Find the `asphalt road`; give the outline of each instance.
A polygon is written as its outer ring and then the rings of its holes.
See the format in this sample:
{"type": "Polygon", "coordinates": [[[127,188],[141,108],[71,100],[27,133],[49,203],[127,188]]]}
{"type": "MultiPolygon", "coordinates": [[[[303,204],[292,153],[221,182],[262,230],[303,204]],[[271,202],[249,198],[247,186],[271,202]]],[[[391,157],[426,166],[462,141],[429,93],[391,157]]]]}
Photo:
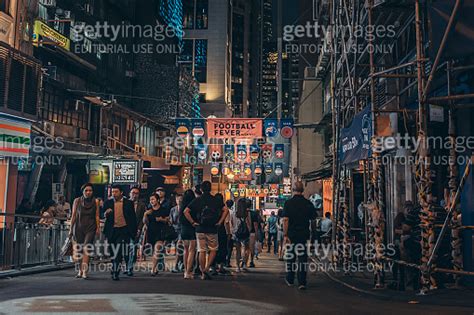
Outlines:
{"type": "Polygon", "coordinates": [[[108,272],[93,272],[89,280],[75,279],[73,270],[66,270],[0,280],[0,314],[42,314],[86,313],[115,314],[152,314],[156,313],[179,314],[186,313],[233,314],[261,313],[266,314],[283,313],[308,314],[474,314],[474,308],[438,306],[434,305],[412,304],[408,302],[383,300],[354,291],[330,280],[323,274],[310,274],[308,291],[300,291],[286,286],[283,279],[284,265],[273,257],[266,256],[257,261],[257,267],[249,272],[215,277],[212,281],[192,280],[183,280],[182,275],[165,272],[153,277],[144,272],[137,272],[133,278],[123,276],[120,281],[113,283],[108,272]]]}

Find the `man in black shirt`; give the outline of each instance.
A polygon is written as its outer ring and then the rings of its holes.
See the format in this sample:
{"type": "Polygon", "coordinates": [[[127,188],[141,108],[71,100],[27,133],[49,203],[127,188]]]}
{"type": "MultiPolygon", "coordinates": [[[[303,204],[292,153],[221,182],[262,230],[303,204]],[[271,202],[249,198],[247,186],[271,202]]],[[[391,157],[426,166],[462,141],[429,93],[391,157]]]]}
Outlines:
{"type": "Polygon", "coordinates": [[[187,220],[195,227],[196,231],[197,244],[199,256],[199,263],[202,276],[201,277],[203,280],[211,278],[209,274],[209,269],[215,259],[218,248],[218,228],[223,224],[227,211],[224,204],[219,202],[218,199],[211,195],[211,184],[208,180],[201,184],[202,195],[192,201],[184,211],[184,214],[187,220]]]}
{"type": "Polygon", "coordinates": [[[286,252],[285,256],[287,263],[286,267],[287,271],[286,282],[289,287],[294,285],[295,272],[297,272],[298,282],[300,291],[306,289],[306,277],[308,254],[307,243],[310,238],[310,221],[316,219],[316,210],[311,202],[303,196],[304,187],[302,182],[296,182],[294,188],[294,196],[285,203],[282,215],[284,219],[284,235],[287,240],[286,252]],[[298,263],[296,264],[297,259],[298,263]]]}

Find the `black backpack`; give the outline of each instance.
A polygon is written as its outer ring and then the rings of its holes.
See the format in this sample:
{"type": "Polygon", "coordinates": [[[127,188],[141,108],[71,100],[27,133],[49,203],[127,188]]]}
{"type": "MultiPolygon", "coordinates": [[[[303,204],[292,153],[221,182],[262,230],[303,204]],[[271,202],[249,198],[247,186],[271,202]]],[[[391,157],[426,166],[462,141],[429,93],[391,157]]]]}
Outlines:
{"type": "Polygon", "coordinates": [[[237,239],[242,241],[248,239],[250,236],[250,232],[247,225],[246,221],[244,219],[240,218],[240,224],[236,232],[236,235],[235,235],[237,239]]]}
{"type": "Polygon", "coordinates": [[[202,210],[200,214],[199,221],[200,225],[205,226],[214,226],[218,221],[218,214],[217,210],[206,205],[202,210]]]}

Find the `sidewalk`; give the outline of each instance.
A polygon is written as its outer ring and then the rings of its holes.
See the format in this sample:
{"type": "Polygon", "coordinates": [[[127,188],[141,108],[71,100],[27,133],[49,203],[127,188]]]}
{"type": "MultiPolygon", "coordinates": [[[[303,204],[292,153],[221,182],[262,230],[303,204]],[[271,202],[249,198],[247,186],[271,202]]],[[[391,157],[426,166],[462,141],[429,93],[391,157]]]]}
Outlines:
{"type": "MultiPolygon", "coordinates": [[[[411,304],[424,304],[444,306],[453,306],[474,307],[474,289],[470,288],[447,288],[435,290],[430,292],[426,295],[418,295],[419,292],[413,291],[412,287],[407,287],[405,291],[399,291],[387,288],[388,284],[392,283],[391,275],[387,275],[385,283],[386,287],[382,289],[375,289],[374,284],[373,273],[367,272],[359,272],[346,275],[341,271],[329,271],[322,271],[327,277],[345,287],[360,293],[372,296],[380,299],[392,301],[405,302],[411,304]]],[[[315,262],[318,262],[312,257],[310,258],[315,262]]]]}

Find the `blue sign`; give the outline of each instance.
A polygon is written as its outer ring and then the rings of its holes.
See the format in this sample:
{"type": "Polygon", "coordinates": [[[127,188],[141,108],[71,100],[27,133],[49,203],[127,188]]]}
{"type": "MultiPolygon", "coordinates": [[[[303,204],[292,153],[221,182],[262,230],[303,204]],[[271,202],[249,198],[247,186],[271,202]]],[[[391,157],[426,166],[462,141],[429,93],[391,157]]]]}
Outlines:
{"type": "Polygon", "coordinates": [[[340,151],[342,164],[349,164],[366,159],[371,156],[372,123],[370,106],[368,106],[354,117],[350,126],[341,130],[341,142],[340,151]]]}
{"type": "Polygon", "coordinates": [[[278,133],[278,120],[276,119],[265,119],[264,122],[264,134],[268,137],[275,137],[278,133]]]}

